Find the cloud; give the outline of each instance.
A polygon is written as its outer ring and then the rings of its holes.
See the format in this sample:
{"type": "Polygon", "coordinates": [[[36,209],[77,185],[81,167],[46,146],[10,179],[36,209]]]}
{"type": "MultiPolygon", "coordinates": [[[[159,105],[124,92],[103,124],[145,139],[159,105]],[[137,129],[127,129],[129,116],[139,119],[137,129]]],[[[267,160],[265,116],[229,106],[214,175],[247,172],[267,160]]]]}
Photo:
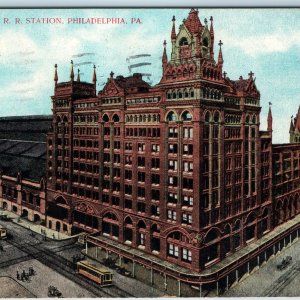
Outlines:
{"type": "Polygon", "coordinates": [[[300,46],[300,32],[294,31],[290,32],[286,32],[276,31],[272,33],[254,36],[238,36],[238,35],[234,37],[226,31],[218,32],[224,41],[231,41],[225,46],[229,48],[237,48],[241,49],[244,53],[253,57],[260,55],[273,53],[280,52],[286,52],[290,50],[294,46],[300,46]]]}

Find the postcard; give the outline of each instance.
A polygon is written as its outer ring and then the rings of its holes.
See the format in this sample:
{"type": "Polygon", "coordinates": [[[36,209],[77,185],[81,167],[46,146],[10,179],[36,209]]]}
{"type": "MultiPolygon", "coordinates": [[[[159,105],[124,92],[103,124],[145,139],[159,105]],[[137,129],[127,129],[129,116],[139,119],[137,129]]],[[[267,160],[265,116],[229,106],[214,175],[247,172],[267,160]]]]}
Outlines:
{"type": "Polygon", "coordinates": [[[300,67],[299,9],[293,8],[166,8],[104,8],[0,9],[0,80],[0,298],[37,298],[55,297],[82,298],[223,297],[298,296],[300,212],[300,67]]]}

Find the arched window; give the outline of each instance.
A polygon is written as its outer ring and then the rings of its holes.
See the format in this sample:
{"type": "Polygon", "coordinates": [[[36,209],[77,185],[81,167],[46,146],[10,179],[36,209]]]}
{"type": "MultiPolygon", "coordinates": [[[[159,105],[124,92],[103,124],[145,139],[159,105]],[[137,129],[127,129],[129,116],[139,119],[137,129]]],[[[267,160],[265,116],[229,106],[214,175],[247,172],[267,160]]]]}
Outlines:
{"type": "Polygon", "coordinates": [[[194,90],[192,89],[190,89],[190,97],[193,98],[194,98],[194,90]]]}
{"type": "Polygon", "coordinates": [[[102,118],[103,122],[109,122],[109,118],[107,114],[104,114],[102,118]]]}
{"type": "Polygon", "coordinates": [[[181,117],[182,121],[192,121],[192,116],[190,112],[189,111],[185,111],[183,112],[181,117]]]}
{"type": "Polygon", "coordinates": [[[202,42],[202,44],[204,47],[208,47],[209,42],[207,37],[205,37],[202,42]]]}
{"type": "Polygon", "coordinates": [[[210,122],[210,116],[211,118],[210,112],[206,112],[205,117],[205,122],[208,123],[210,122]]]}
{"type": "Polygon", "coordinates": [[[179,42],[179,46],[181,46],[188,45],[188,41],[186,37],[182,37],[179,42]]]}
{"type": "Polygon", "coordinates": [[[167,115],[167,121],[177,121],[177,117],[176,114],[172,111],[170,111],[167,115]]]}
{"type": "Polygon", "coordinates": [[[220,118],[219,113],[217,112],[215,112],[214,117],[214,122],[218,123],[220,118]]]}
{"type": "Polygon", "coordinates": [[[114,120],[112,121],[116,123],[117,121],[118,123],[120,119],[118,115],[116,114],[114,114],[112,120],[114,120]]]}
{"type": "Polygon", "coordinates": [[[146,241],[146,225],[144,221],[140,220],[137,224],[137,243],[138,245],[143,247],[144,245],[145,247],[146,241]]]}
{"type": "Polygon", "coordinates": [[[167,99],[172,99],[172,93],[173,92],[169,91],[167,93],[167,99]]]}

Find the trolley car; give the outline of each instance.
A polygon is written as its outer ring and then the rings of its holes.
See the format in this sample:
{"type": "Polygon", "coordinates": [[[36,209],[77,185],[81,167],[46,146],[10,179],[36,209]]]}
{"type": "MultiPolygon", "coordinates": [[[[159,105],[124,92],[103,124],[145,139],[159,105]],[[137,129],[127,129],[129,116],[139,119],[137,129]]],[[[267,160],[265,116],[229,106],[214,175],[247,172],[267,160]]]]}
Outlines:
{"type": "Polygon", "coordinates": [[[77,262],[77,272],[82,275],[96,282],[100,285],[103,286],[107,286],[112,285],[112,280],[113,274],[114,273],[109,270],[102,267],[100,267],[95,264],[85,260],[86,261],[83,261],[77,262]]]}
{"type": "Polygon", "coordinates": [[[5,239],[7,236],[7,232],[6,228],[0,225],[0,239],[5,239]]]}

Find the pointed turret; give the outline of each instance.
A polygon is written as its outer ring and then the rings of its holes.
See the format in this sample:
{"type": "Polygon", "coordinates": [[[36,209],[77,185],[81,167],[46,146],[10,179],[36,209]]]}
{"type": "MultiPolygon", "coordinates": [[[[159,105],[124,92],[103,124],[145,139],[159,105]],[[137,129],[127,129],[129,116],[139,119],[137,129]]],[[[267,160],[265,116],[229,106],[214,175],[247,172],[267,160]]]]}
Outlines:
{"type": "Polygon", "coordinates": [[[80,69],[78,69],[77,80],[77,82],[80,82],[80,69]]]}
{"type": "Polygon", "coordinates": [[[55,66],[55,70],[54,79],[55,85],[57,85],[58,79],[57,66],[57,64],[55,64],[54,68],[55,66]]]}
{"type": "Polygon", "coordinates": [[[164,67],[167,63],[168,61],[166,50],[166,44],[167,46],[166,40],[164,40],[163,47],[164,48],[163,50],[162,63],[164,67]]]}
{"type": "Polygon", "coordinates": [[[210,48],[211,54],[211,58],[214,59],[214,33],[213,22],[213,18],[211,15],[210,20],[210,28],[211,44],[211,50],[210,48]]]}
{"type": "Polygon", "coordinates": [[[293,133],[295,129],[293,121],[293,116],[291,116],[290,128],[289,130],[290,134],[292,131],[293,133]]]}
{"type": "Polygon", "coordinates": [[[94,69],[93,72],[93,76],[92,81],[94,84],[95,86],[96,84],[97,79],[96,72],[96,67],[94,64],[93,69],[94,69]]]}
{"type": "Polygon", "coordinates": [[[272,103],[270,101],[269,104],[269,110],[267,120],[267,128],[268,132],[270,132],[271,134],[272,130],[272,123],[273,121],[271,107],[272,103]]]}
{"type": "Polygon", "coordinates": [[[74,75],[73,64],[73,60],[71,60],[71,66],[70,77],[72,83],[74,80],[74,75]]]}
{"type": "Polygon", "coordinates": [[[222,46],[223,44],[221,40],[220,40],[218,44],[220,46],[218,58],[218,65],[223,65],[223,61],[224,63],[223,59],[222,50],[222,46]]]}
{"type": "Polygon", "coordinates": [[[172,29],[171,36],[171,40],[176,40],[176,36],[175,21],[176,21],[175,16],[173,16],[172,21],[172,29]]]}

